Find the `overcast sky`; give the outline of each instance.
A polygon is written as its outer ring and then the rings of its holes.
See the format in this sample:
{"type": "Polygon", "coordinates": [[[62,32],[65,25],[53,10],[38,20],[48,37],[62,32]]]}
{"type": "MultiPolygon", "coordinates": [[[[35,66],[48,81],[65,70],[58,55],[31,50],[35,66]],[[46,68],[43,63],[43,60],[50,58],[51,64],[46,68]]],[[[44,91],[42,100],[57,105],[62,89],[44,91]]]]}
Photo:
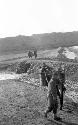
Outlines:
{"type": "Polygon", "coordinates": [[[65,32],[74,31],[78,31],[78,0],[0,0],[0,37],[12,36],[21,35],[27,35],[43,33],[54,32],[65,32]]]}

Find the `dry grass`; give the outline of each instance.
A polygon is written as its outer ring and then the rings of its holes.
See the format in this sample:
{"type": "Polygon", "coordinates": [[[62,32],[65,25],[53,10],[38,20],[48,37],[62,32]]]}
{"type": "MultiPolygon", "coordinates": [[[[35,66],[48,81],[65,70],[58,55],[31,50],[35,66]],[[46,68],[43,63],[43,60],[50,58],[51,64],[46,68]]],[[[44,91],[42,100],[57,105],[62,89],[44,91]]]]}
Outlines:
{"type": "MultiPolygon", "coordinates": [[[[44,116],[44,110],[46,109],[47,105],[47,89],[42,88],[39,86],[34,85],[33,83],[21,82],[17,80],[7,80],[5,81],[0,81],[0,125],[53,125],[51,124],[56,125],[56,123],[54,123],[50,120],[45,119],[44,116]]],[[[62,111],[58,110],[58,115],[62,117],[64,122],[65,120],[67,124],[73,122],[73,124],[78,122],[78,118],[77,113],[75,114],[74,115],[72,110],[71,113],[66,112],[70,109],[67,108],[69,105],[70,104],[65,102],[67,101],[68,102],[67,98],[65,96],[64,105],[64,111],[62,111]],[[68,106],[66,105],[68,104],[68,106]]],[[[52,119],[53,118],[53,114],[51,112],[48,116],[48,119],[52,119]]]]}

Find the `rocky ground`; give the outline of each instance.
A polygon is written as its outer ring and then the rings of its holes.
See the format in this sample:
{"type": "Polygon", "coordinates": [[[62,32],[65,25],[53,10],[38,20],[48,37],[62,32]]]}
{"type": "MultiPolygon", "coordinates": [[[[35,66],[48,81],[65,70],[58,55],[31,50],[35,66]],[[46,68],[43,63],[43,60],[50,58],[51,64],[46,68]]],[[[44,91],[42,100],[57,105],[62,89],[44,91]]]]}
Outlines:
{"type": "MultiPolygon", "coordinates": [[[[0,125],[56,125],[58,124],[51,120],[53,120],[53,113],[50,113],[49,112],[47,120],[44,116],[44,112],[47,106],[47,88],[43,87],[40,86],[40,80],[39,67],[42,66],[41,59],[39,62],[31,63],[32,64],[28,72],[28,73],[21,74],[19,78],[17,79],[5,80],[1,80],[0,83],[0,125]]],[[[67,70],[71,72],[72,75],[66,79],[66,83],[65,85],[67,89],[65,94],[64,97],[64,104],[63,111],[60,111],[59,107],[58,109],[58,114],[62,119],[62,125],[78,125],[78,87],[77,80],[74,80],[73,77],[76,77],[77,79],[77,65],[73,65],[73,67],[70,65],[65,65],[69,68],[67,70]]],[[[12,66],[9,66],[5,72],[7,73],[7,72],[11,73],[13,70],[15,73],[15,65],[11,65],[12,66]],[[14,66],[14,68],[12,67],[14,66]]],[[[54,67],[58,66],[58,63],[47,63],[50,65],[54,67]]],[[[70,74],[68,71],[68,77],[69,75],[70,74]]],[[[59,102],[59,99],[58,100],[59,102]]]]}
{"type": "MultiPolygon", "coordinates": [[[[0,125],[55,125],[57,124],[52,121],[53,117],[53,114],[49,112],[48,119],[44,118],[44,110],[46,109],[47,105],[47,89],[39,86],[33,85],[33,83],[21,82],[18,80],[8,80],[4,81],[0,81],[0,125]]],[[[66,97],[65,96],[64,103],[63,111],[60,111],[58,108],[58,115],[63,119],[63,123],[67,125],[77,125],[78,121],[78,109],[77,104],[76,106],[74,102],[70,103],[69,99],[66,97]]]]}

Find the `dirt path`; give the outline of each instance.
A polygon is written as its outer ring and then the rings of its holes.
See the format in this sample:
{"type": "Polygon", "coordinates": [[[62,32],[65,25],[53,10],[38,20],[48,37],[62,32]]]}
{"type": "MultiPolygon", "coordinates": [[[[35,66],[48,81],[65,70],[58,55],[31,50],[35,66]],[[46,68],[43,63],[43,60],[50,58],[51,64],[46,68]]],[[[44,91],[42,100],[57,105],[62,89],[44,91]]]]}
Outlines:
{"type": "MultiPolygon", "coordinates": [[[[21,82],[17,80],[8,80],[4,81],[0,81],[0,125],[57,125],[57,123],[55,123],[52,121],[53,117],[53,114],[49,112],[48,119],[44,118],[44,110],[46,109],[47,103],[47,90],[32,84],[32,83],[29,84],[25,82],[21,82]]],[[[78,116],[74,114],[74,115],[71,113],[67,113],[66,111],[62,111],[58,110],[58,114],[63,120],[63,121],[62,125],[77,125],[78,121],[78,116]]]]}

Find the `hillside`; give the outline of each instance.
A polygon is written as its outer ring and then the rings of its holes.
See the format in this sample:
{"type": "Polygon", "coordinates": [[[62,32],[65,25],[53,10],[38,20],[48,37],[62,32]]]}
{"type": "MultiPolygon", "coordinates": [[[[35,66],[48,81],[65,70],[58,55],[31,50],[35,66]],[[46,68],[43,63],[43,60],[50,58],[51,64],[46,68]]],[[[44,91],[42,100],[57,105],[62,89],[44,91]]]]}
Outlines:
{"type": "Polygon", "coordinates": [[[21,36],[21,35],[14,37],[1,38],[0,41],[0,55],[12,54],[15,53],[15,54],[18,53],[22,53],[27,51],[25,50],[32,49],[36,48],[40,50],[41,49],[50,49],[60,47],[60,46],[65,47],[77,46],[78,44],[78,32],[68,32],[66,33],[51,33],[39,34],[35,34],[31,36],[21,36]]]}
{"type": "MultiPolygon", "coordinates": [[[[53,120],[53,112],[49,113],[47,118],[44,117],[44,112],[47,106],[47,88],[41,86],[40,69],[43,63],[43,60],[28,60],[28,62],[30,62],[32,64],[30,69],[29,69],[28,73],[20,74],[15,74],[15,72],[11,72],[14,66],[12,65],[10,65],[11,70],[6,69],[1,72],[0,73],[0,125],[57,125],[57,123],[53,120]]],[[[66,82],[65,87],[66,85],[66,91],[64,97],[64,103],[62,112],[58,107],[58,117],[59,115],[62,119],[62,122],[58,124],[59,125],[78,125],[78,86],[77,81],[75,81],[74,82],[73,77],[74,76],[78,75],[78,64],[69,64],[64,63],[66,71],[66,75],[67,73],[69,77],[67,78],[66,76],[66,82]],[[71,76],[72,76],[72,78],[70,77],[71,76]],[[75,74],[77,75],[74,75],[75,74]]],[[[59,62],[56,63],[49,60],[44,60],[47,65],[52,66],[55,68],[59,66],[59,62]]],[[[26,62],[27,62],[27,60],[23,61],[26,62]]],[[[16,65],[16,63],[13,64],[16,65]]],[[[58,100],[59,102],[59,97],[58,100]]],[[[22,70],[21,68],[20,70],[22,70]]]]}

